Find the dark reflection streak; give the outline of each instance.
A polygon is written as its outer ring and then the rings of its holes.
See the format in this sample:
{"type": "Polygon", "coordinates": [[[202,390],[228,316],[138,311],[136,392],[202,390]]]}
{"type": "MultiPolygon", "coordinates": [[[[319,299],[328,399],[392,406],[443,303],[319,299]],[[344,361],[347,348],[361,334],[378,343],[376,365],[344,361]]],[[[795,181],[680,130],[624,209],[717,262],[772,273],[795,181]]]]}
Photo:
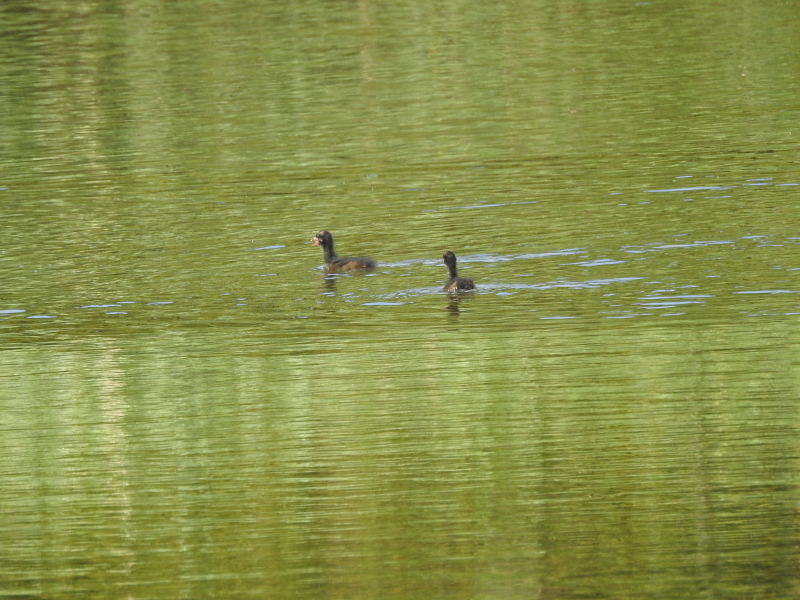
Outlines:
{"type": "Polygon", "coordinates": [[[446,308],[450,315],[456,317],[460,316],[460,306],[459,308],[460,298],[456,295],[452,295],[451,293],[448,304],[446,308]]]}
{"type": "Polygon", "coordinates": [[[326,274],[323,278],[323,294],[334,295],[336,294],[336,276],[331,274],[326,274]]]}
{"type": "Polygon", "coordinates": [[[474,293],[473,291],[469,291],[465,292],[447,292],[448,302],[446,309],[452,316],[459,316],[461,311],[461,307],[460,305],[462,301],[469,301],[468,299],[473,297],[474,293]]]}

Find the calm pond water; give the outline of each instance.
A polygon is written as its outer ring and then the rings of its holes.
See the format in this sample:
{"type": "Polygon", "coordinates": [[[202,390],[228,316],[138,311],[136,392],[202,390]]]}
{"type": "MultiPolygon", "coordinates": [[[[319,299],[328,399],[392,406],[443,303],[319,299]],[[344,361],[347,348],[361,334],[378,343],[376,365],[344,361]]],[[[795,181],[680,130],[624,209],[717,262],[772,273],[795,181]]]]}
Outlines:
{"type": "Polygon", "coordinates": [[[797,225],[800,19],[793,3],[598,2],[235,2],[5,1],[0,9],[0,416],[0,598],[178,598],[783,599],[800,597],[800,412],[800,229],[797,225]],[[373,256],[381,265],[371,274],[326,276],[309,238],[322,228],[333,231],[340,252],[373,256]],[[461,273],[476,280],[478,291],[453,298],[444,294],[443,251],[457,252],[461,273]]]}

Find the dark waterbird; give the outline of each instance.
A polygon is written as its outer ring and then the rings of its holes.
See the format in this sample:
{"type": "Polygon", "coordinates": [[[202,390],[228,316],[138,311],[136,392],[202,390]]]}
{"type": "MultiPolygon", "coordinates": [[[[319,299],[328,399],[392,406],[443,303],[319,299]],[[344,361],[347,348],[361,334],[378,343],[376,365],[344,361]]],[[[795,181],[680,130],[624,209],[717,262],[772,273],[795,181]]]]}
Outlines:
{"type": "Polygon", "coordinates": [[[377,265],[376,261],[367,257],[338,257],[334,249],[334,243],[332,234],[328,231],[322,230],[311,239],[312,245],[322,247],[324,251],[325,265],[328,272],[342,272],[374,269],[377,265]]]}
{"type": "Polygon", "coordinates": [[[443,262],[447,265],[450,277],[450,278],[446,285],[443,287],[444,291],[451,292],[455,292],[463,290],[472,290],[476,287],[472,278],[458,277],[456,263],[457,262],[456,255],[451,251],[446,251],[443,256],[443,262]]]}

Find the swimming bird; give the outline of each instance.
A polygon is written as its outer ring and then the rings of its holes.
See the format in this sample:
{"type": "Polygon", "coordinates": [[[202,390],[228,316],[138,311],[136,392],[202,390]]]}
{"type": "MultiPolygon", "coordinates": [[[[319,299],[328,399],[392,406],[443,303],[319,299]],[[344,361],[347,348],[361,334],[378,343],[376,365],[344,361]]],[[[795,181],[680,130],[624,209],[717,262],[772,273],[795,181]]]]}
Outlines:
{"type": "Polygon", "coordinates": [[[334,249],[334,243],[332,234],[327,230],[320,231],[311,239],[312,245],[322,247],[324,251],[325,265],[328,272],[342,272],[374,269],[377,265],[376,261],[367,257],[338,257],[334,249]]]}
{"type": "Polygon", "coordinates": [[[472,278],[458,277],[456,263],[456,255],[451,251],[446,251],[443,256],[443,261],[448,267],[450,278],[446,285],[443,288],[444,291],[451,292],[455,292],[463,290],[471,290],[476,288],[472,278]]]}

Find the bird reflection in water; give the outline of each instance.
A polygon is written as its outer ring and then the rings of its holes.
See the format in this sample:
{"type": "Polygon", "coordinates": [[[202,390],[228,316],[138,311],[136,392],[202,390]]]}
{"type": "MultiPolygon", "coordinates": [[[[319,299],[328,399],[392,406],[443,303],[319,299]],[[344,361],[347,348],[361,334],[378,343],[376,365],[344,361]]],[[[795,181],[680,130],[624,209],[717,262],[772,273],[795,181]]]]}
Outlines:
{"type": "Polygon", "coordinates": [[[323,294],[332,296],[336,294],[336,282],[337,276],[329,273],[322,278],[323,286],[323,294]]]}
{"type": "Polygon", "coordinates": [[[448,293],[447,296],[448,302],[446,306],[447,312],[452,316],[456,317],[461,314],[462,302],[466,304],[470,302],[472,298],[472,294],[448,293]]]}

